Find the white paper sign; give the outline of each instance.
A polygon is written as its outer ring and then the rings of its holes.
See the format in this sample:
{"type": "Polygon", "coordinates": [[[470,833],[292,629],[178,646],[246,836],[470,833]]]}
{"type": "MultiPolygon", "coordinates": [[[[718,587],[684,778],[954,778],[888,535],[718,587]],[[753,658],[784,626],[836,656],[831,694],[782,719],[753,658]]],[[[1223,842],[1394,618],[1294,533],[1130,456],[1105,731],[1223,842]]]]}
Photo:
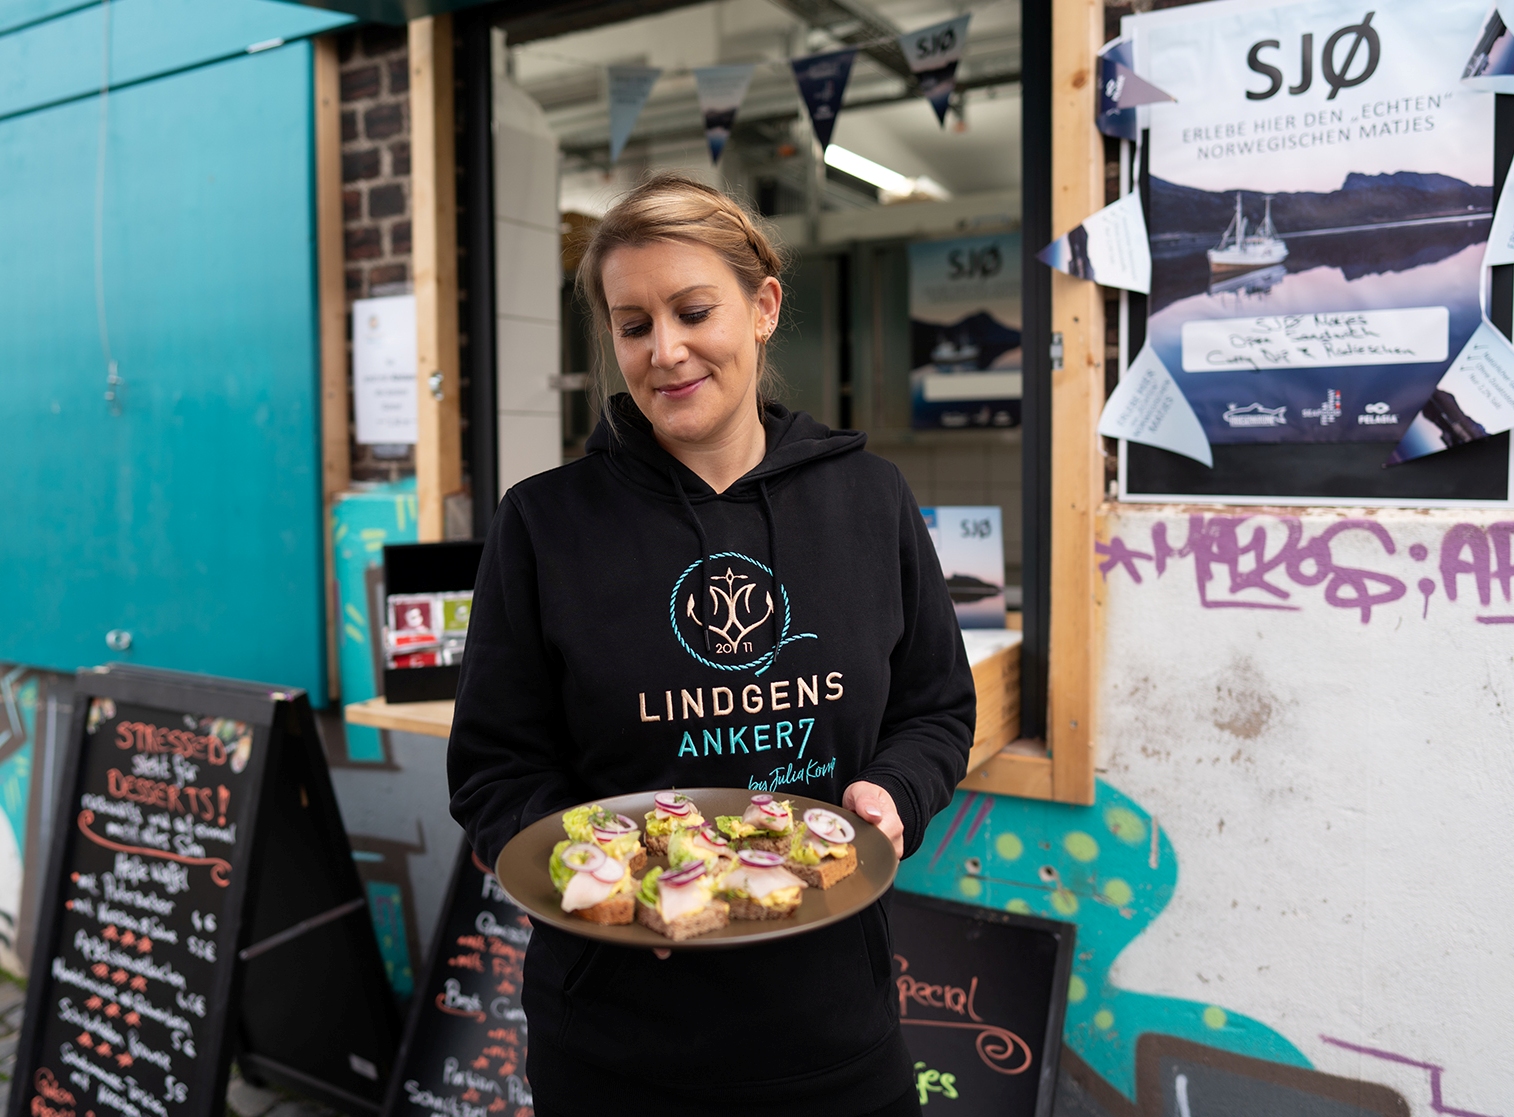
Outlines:
{"type": "Polygon", "coordinates": [[[1196,415],[1167,368],[1150,346],[1145,345],[1126,371],[1102,412],[1098,429],[1100,434],[1159,447],[1191,458],[1213,468],[1213,459],[1209,442],[1196,415]]]}
{"type": "Polygon", "coordinates": [[[354,301],[353,310],[354,411],[358,444],[412,444],[417,441],[416,324],[415,296],[403,295],[354,301]]]}
{"type": "Polygon", "coordinates": [[[1445,361],[1448,355],[1449,315],[1446,306],[1262,316],[1247,318],[1190,320],[1181,326],[1182,368],[1187,373],[1426,363],[1445,361]]]}

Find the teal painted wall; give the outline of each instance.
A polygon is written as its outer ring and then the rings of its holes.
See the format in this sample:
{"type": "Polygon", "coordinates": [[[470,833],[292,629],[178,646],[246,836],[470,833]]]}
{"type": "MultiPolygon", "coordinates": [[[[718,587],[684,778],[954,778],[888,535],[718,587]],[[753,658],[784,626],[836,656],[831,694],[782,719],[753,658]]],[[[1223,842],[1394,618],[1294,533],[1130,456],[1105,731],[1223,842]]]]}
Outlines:
{"type": "Polygon", "coordinates": [[[99,4],[7,35],[3,29],[64,5],[0,1],[0,308],[0,474],[5,492],[0,549],[0,659],[66,670],[110,659],[302,686],[325,702],[314,231],[311,48],[307,41],[209,63],[256,41],[308,34],[346,19],[268,0],[117,0],[110,9],[112,82],[137,81],[108,98],[103,209],[103,286],[111,347],[125,382],[117,414],[105,400],[106,370],[95,299],[95,213],[101,110],[98,94],[45,108],[33,107],[98,88],[104,18],[99,4]],[[106,648],[105,633],[129,630],[134,646],[124,655],[106,648]]]}

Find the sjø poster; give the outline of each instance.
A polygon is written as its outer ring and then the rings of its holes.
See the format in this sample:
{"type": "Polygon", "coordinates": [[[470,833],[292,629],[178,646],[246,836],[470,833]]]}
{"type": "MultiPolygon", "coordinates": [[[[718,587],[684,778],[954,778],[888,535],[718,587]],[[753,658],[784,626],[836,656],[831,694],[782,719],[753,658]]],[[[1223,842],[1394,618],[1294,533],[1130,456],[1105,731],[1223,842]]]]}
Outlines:
{"type": "Polygon", "coordinates": [[[1009,427],[1019,424],[1022,389],[1021,356],[1020,233],[912,243],[910,248],[911,415],[914,429],[1009,427]]]}
{"type": "Polygon", "coordinates": [[[1177,99],[1148,108],[1151,200],[1147,217],[1153,260],[1147,339],[1192,404],[1211,443],[1359,441],[1397,442],[1480,322],[1478,283],[1493,205],[1493,97],[1460,84],[1470,42],[1484,15],[1488,0],[1305,0],[1226,0],[1127,18],[1138,73],[1177,99]]]}

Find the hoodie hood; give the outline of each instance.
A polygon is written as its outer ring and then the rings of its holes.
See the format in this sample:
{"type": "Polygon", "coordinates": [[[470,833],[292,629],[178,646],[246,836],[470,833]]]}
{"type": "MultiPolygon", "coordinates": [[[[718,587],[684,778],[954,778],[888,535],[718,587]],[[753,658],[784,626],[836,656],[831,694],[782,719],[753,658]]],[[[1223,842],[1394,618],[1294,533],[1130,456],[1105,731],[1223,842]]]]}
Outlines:
{"type": "Polygon", "coordinates": [[[763,461],[719,495],[706,482],[657,443],[651,424],[627,393],[618,393],[609,399],[606,406],[615,413],[615,427],[603,416],[586,443],[586,455],[604,454],[608,462],[629,481],[670,501],[683,499],[671,479],[675,477],[690,501],[697,502],[714,499],[759,500],[761,482],[774,486],[780,478],[803,465],[865,448],[866,434],[856,431],[830,429],[804,412],[792,412],[777,403],[767,403],[762,411],[767,445],[763,461]]]}

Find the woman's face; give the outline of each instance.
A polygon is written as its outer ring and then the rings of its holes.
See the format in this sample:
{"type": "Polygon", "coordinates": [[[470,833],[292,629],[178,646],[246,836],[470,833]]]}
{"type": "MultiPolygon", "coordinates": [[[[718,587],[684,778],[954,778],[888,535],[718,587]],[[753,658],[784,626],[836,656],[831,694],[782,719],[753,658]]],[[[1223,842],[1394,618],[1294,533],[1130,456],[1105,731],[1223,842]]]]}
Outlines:
{"type": "Polygon", "coordinates": [[[741,436],[748,423],[760,424],[756,401],[758,339],[768,338],[776,324],[782,295],[780,283],[769,276],[754,298],[748,298],[731,269],[713,249],[679,240],[615,249],[604,260],[602,276],[617,361],[633,398],[662,441],[692,446],[710,446],[741,436]]]}

